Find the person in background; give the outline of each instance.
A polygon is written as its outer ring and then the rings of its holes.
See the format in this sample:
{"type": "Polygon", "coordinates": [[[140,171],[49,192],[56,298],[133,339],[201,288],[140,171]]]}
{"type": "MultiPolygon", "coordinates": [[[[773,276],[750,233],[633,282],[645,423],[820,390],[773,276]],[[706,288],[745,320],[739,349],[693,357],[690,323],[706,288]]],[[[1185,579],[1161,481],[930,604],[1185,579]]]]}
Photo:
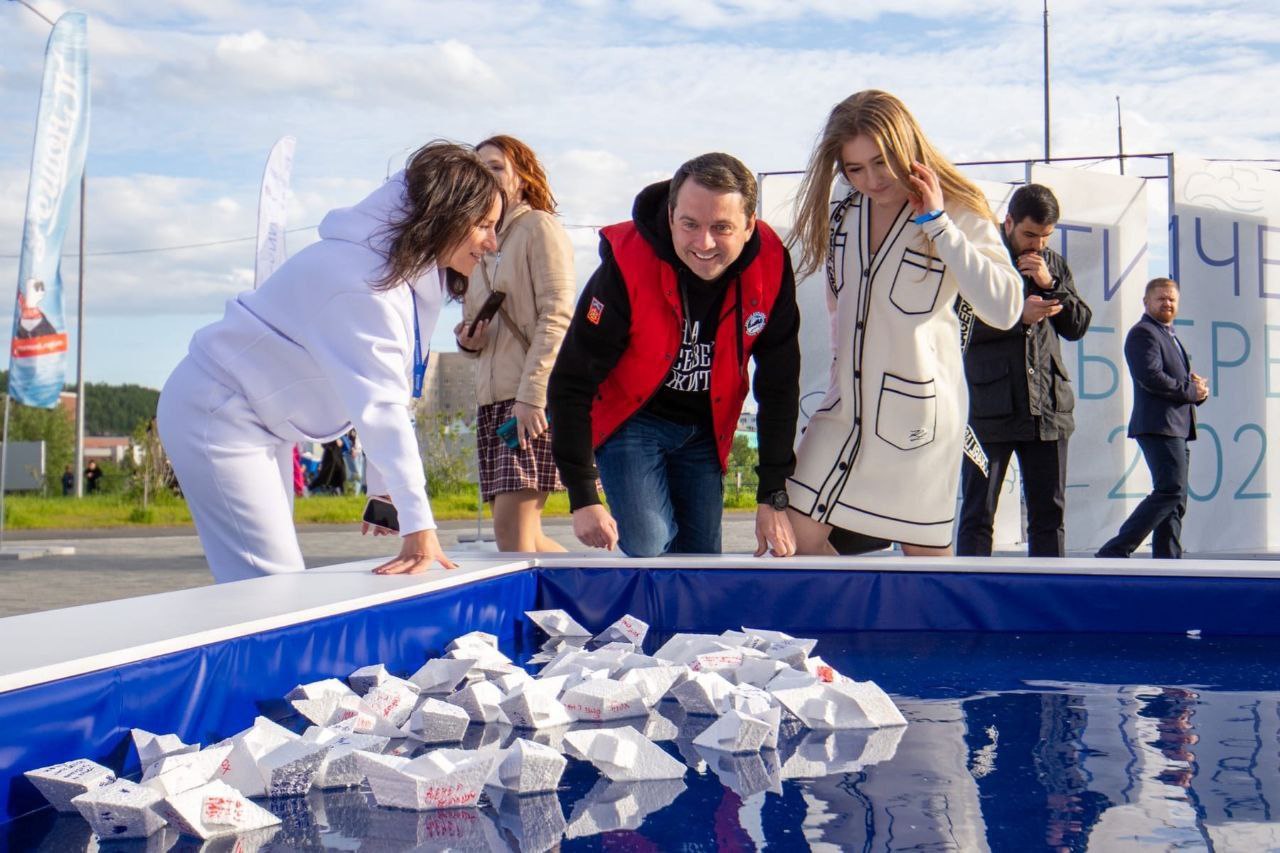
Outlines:
{"type": "Polygon", "coordinates": [[[293,483],[293,490],[295,497],[302,497],[306,495],[306,472],[302,461],[301,452],[298,445],[294,443],[292,453],[293,483]]]}
{"type": "Polygon", "coordinates": [[[220,582],[305,570],[293,525],[291,500],[291,445],[299,441],[330,441],[353,427],[358,428],[368,459],[369,493],[389,496],[398,512],[402,548],[396,557],[373,570],[379,574],[420,573],[435,565],[455,567],[440,546],[427,494],[425,474],[410,416],[414,401],[422,396],[431,337],[444,300],[464,295],[468,276],[485,253],[494,251],[504,198],[492,171],[467,147],[437,140],[415,151],[404,169],[354,207],[331,211],[318,226],[320,240],[296,253],[258,288],[230,299],[223,319],[195,333],[186,356],[161,391],[158,419],[160,433],[186,497],[213,575],[220,582]]]}
{"type": "Polygon", "coordinates": [[[1074,399],[1059,340],[1079,341],[1091,324],[1091,309],[1077,293],[1072,273],[1064,258],[1047,246],[1059,219],[1059,202],[1048,187],[1029,183],[1014,191],[1003,226],[1004,243],[1022,277],[1024,298],[1021,322],[1004,331],[976,319],[964,360],[970,400],[970,423],[990,463],[986,474],[967,457],[962,464],[961,485],[962,503],[956,550],[958,556],[991,556],[993,524],[1010,457],[1017,455],[1026,503],[1029,556],[1065,557],[1065,495],[1068,440],[1074,428],[1074,399]]]}
{"type": "Polygon", "coordinates": [[[797,452],[796,472],[788,482],[790,510],[799,554],[834,554],[829,538],[832,528],[900,543],[908,556],[949,555],[968,407],[956,299],[993,328],[1010,328],[1022,314],[1022,283],[1002,242],[984,195],[932,146],[902,101],[883,91],[865,90],[834,106],[812,155],[799,192],[792,243],[801,250],[801,278],[826,266],[833,349],[829,391],[808,423],[797,452]],[[850,188],[841,185],[832,204],[832,186],[842,175],[850,188]]]}
{"type": "Polygon", "coordinates": [[[588,546],[612,549],[616,544],[629,556],[720,552],[724,471],[747,390],[749,359],[753,362],[759,445],[755,555],[791,556],[795,540],[787,517],[784,484],[794,465],[793,442],[799,407],[799,316],[789,255],[772,229],[755,217],[758,195],[755,175],[740,161],[725,153],[708,153],[682,164],[671,179],[647,187],[636,197],[631,220],[603,228],[600,243],[601,264],[586,285],[552,373],[549,394],[555,460],[568,490],[575,536],[588,546]],[[609,508],[603,507],[596,489],[597,463],[609,508]]]}
{"type": "Polygon", "coordinates": [[[345,489],[346,475],[346,468],[342,442],[340,438],[323,444],[322,456],[320,466],[316,476],[309,486],[310,494],[315,494],[342,495],[345,489]]]}
{"type": "Polygon", "coordinates": [[[64,472],[61,476],[62,493],[64,497],[73,495],[75,486],[75,478],[72,464],[68,463],[65,468],[64,472]]]}
{"type": "Polygon", "coordinates": [[[492,506],[495,537],[499,551],[532,552],[563,551],[563,547],[542,532],[541,513],[549,494],[562,488],[551,453],[551,434],[546,413],[547,382],[571,317],[574,291],[573,248],[555,213],[555,202],[544,170],[532,149],[516,138],[500,134],[478,144],[477,153],[493,171],[503,187],[508,204],[498,235],[498,254],[484,259],[473,272],[465,301],[463,320],[455,329],[459,350],[476,358],[476,389],[478,406],[476,436],[482,498],[492,506]],[[481,307],[493,293],[506,294],[494,318],[474,323],[481,307]],[[510,446],[497,432],[507,421],[514,421],[516,446],[510,446]]]}
{"type": "Polygon", "coordinates": [[[1188,499],[1189,442],[1196,439],[1196,408],[1209,397],[1208,381],[1190,370],[1190,358],[1173,328],[1179,305],[1179,286],[1173,279],[1161,277],[1149,281],[1144,292],[1144,314],[1126,335],[1124,351],[1133,385],[1133,405],[1127,435],[1137,441],[1150,472],[1154,490],[1138,504],[1114,537],[1104,544],[1095,556],[1128,558],[1150,534],[1154,558],[1177,559],[1182,557],[1180,535],[1188,499]]]}
{"type": "Polygon", "coordinates": [[[95,460],[90,460],[87,464],[84,474],[85,490],[87,494],[93,494],[97,493],[99,486],[99,481],[104,473],[95,460]]]}
{"type": "Polygon", "coordinates": [[[356,430],[352,429],[341,439],[343,455],[343,460],[348,482],[352,484],[354,495],[364,494],[364,472],[365,462],[362,448],[356,430]]]}

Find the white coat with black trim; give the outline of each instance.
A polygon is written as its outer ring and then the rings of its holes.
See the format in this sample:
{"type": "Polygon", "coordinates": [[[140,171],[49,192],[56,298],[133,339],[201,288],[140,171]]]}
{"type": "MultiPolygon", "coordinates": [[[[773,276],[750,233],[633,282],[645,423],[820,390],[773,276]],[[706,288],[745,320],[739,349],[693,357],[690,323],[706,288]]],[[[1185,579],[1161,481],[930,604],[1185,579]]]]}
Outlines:
{"type": "Polygon", "coordinates": [[[904,205],[874,257],[869,249],[869,201],[855,191],[833,204],[827,278],[834,347],[830,387],[799,442],[796,474],[787,482],[791,506],[819,521],[863,534],[920,546],[945,547],[951,543],[968,399],[960,342],[960,324],[954,306],[958,294],[971,304],[978,317],[993,327],[1009,328],[1021,318],[1022,284],[992,220],[966,209],[954,208],[922,226],[913,223],[911,205],[904,205]]]}

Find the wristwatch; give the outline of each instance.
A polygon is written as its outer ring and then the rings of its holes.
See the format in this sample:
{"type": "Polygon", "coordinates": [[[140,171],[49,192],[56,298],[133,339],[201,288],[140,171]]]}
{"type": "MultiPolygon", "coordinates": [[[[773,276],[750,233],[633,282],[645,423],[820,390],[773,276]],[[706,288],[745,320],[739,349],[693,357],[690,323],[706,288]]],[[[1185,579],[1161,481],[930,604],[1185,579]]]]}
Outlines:
{"type": "Polygon", "coordinates": [[[775,510],[779,511],[783,511],[787,509],[789,505],[789,500],[788,495],[785,489],[779,489],[767,495],[766,503],[775,510]]]}

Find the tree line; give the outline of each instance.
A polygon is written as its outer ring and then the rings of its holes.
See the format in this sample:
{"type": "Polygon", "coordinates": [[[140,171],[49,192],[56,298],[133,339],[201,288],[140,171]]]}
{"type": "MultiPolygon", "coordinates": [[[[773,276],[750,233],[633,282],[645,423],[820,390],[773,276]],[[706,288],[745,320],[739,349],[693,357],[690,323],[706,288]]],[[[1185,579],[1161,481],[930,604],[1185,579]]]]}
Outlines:
{"type": "MultiPolygon", "coordinates": [[[[113,435],[132,436],[145,426],[155,414],[160,391],[132,384],[115,385],[104,383],[86,383],[85,435],[90,436],[113,435]]],[[[40,409],[14,404],[10,409],[9,436],[14,441],[46,441],[46,488],[49,493],[59,494],[61,475],[67,465],[74,463],[75,447],[74,412],[62,408],[40,409]]],[[[8,393],[8,372],[0,370],[0,392],[8,393]]]]}

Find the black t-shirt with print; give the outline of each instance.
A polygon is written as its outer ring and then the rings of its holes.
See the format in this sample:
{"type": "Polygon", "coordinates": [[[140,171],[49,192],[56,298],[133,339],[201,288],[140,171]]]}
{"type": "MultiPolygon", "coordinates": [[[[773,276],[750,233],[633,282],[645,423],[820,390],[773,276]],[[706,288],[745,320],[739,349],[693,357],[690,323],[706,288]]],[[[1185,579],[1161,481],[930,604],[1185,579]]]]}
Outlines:
{"type": "Polygon", "coordinates": [[[727,275],[713,282],[707,282],[697,277],[682,264],[677,264],[678,280],[685,310],[685,321],[680,348],[664,382],[644,409],[652,415],[680,424],[704,426],[710,430],[712,424],[710,401],[710,374],[720,310],[731,281],[727,275]]]}

